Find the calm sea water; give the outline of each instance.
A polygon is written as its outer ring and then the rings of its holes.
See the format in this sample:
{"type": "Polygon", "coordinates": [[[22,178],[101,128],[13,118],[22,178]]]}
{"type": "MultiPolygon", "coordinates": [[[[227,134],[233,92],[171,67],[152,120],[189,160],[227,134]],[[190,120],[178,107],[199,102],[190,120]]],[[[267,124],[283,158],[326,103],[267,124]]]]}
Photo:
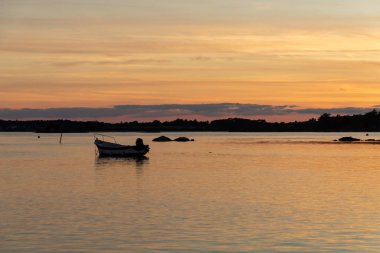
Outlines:
{"type": "MultiPolygon", "coordinates": [[[[347,135],[365,138],[364,134],[316,133],[165,133],[168,137],[187,136],[197,139],[191,143],[152,143],[151,139],[161,134],[115,133],[120,143],[133,143],[136,137],[142,137],[152,148],[146,160],[124,159],[100,159],[96,157],[92,134],[65,134],[60,146],[58,134],[41,134],[40,140],[35,133],[0,133],[0,252],[380,252],[380,145],[328,143],[333,139],[347,135]]],[[[380,138],[379,134],[370,134],[370,138],[380,138]]]]}

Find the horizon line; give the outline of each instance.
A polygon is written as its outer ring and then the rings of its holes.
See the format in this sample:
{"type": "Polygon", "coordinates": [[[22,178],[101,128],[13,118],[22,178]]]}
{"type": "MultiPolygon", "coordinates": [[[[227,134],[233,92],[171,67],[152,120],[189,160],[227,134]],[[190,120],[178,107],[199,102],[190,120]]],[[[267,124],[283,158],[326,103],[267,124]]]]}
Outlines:
{"type": "Polygon", "coordinates": [[[195,119],[202,121],[220,119],[233,118],[261,119],[270,122],[278,121],[287,122],[306,120],[317,117],[325,113],[336,115],[350,115],[366,113],[380,108],[380,106],[376,105],[368,107],[332,107],[326,108],[314,107],[305,108],[295,105],[272,105],[248,103],[195,103],[191,104],[167,104],[145,105],[125,104],[127,105],[116,105],[109,107],[56,107],[35,109],[27,108],[16,109],[6,108],[0,108],[0,119],[9,120],[55,120],[59,119],[68,120],[115,122],[126,121],[139,121],[146,122],[154,120],[166,121],[180,118],[195,119]]]}

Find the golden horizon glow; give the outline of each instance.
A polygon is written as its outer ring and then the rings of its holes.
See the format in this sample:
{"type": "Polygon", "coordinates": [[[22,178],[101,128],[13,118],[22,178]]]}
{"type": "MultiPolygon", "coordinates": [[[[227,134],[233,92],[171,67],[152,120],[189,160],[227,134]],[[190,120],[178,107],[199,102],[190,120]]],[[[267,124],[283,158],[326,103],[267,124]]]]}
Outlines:
{"type": "Polygon", "coordinates": [[[290,104],[302,107],[373,106],[379,104],[380,88],[380,2],[372,0],[316,1],[286,0],[280,2],[272,0],[233,0],[223,1],[209,0],[177,1],[161,0],[123,1],[119,0],[103,1],[99,0],[65,1],[59,0],[13,1],[7,0],[2,2],[0,14],[0,50],[2,57],[0,64],[0,95],[2,99],[1,108],[24,108],[72,107],[81,106],[92,107],[122,104],[209,103],[231,102],[280,105],[290,104]]]}

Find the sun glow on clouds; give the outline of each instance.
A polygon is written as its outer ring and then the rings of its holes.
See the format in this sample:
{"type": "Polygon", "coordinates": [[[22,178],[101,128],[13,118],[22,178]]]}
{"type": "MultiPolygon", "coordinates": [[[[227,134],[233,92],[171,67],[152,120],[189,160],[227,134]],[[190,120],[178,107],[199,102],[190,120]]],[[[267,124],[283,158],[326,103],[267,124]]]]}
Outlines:
{"type": "Polygon", "coordinates": [[[281,105],[286,104],[296,104],[302,107],[341,107],[349,106],[368,107],[379,103],[380,67],[380,1],[330,0],[309,1],[293,0],[276,1],[272,0],[229,0],[225,1],[207,0],[178,1],[160,0],[121,1],[85,0],[55,0],[16,1],[4,0],[0,9],[0,50],[2,57],[0,64],[0,94],[2,98],[2,107],[15,108],[30,107],[34,108],[83,106],[90,107],[124,104],[207,103],[234,102],[281,105]]]}

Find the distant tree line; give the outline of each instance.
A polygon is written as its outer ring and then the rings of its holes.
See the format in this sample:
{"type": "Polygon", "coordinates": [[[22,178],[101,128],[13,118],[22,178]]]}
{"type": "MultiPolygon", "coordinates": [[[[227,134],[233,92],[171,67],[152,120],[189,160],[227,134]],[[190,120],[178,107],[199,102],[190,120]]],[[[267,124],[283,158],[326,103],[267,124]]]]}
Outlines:
{"type": "Polygon", "coordinates": [[[374,110],[365,114],[355,115],[339,115],[333,116],[329,114],[323,114],[317,119],[311,119],[307,121],[297,122],[268,122],[264,120],[254,120],[239,118],[233,118],[208,121],[187,120],[181,119],[162,122],[157,120],[150,122],[141,122],[135,121],[131,122],[109,123],[94,121],[46,120],[33,120],[29,121],[7,120],[0,120],[0,131],[5,132],[97,132],[123,132],[134,131],[149,132],[172,131],[220,131],[243,132],[341,132],[347,132],[351,131],[356,132],[362,131],[367,132],[373,132],[380,131],[380,112],[374,110]]]}

